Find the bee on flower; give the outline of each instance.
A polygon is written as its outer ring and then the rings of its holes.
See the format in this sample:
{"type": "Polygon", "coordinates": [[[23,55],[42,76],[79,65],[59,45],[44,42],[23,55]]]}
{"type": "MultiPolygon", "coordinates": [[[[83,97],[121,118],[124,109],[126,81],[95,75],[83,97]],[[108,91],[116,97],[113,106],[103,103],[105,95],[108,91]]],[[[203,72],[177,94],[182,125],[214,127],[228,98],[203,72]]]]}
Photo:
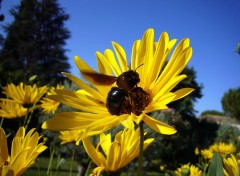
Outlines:
{"type": "Polygon", "coordinates": [[[43,123],[42,128],[46,129],[63,131],[76,130],[85,130],[86,137],[99,134],[121,124],[129,128],[133,128],[135,124],[139,124],[142,122],[147,125],[158,133],[170,135],[176,133],[176,129],[169,125],[155,119],[149,115],[150,112],[167,109],[167,104],[182,98],[193,92],[193,88],[183,88],[173,92],[173,88],[180,82],[188,76],[180,73],[186,66],[192,55],[192,50],[188,37],[179,42],[174,50],[176,39],[170,40],[168,34],[164,31],[157,42],[154,40],[154,29],[148,29],[143,36],[141,40],[136,40],[133,45],[130,65],[129,69],[125,51],[122,46],[115,42],[112,43],[114,50],[106,49],[104,53],[96,52],[99,73],[89,67],[78,55],[74,58],[76,65],[88,83],[68,73],[63,74],[81,88],[81,91],[59,90],[56,95],[49,96],[49,98],[75,108],[80,111],[72,112],[64,112],[57,114],[52,118],[43,123]],[[166,61],[170,57],[169,62],[166,61]]]}

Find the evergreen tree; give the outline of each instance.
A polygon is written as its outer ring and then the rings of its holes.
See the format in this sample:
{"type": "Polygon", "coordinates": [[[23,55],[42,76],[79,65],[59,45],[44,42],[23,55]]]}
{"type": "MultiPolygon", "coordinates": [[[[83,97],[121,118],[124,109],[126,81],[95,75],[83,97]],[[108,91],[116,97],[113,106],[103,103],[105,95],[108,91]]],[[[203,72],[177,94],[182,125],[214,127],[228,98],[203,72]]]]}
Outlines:
{"type": "Polygon", "coordinates": [[[237,48],[236,52],[239,54],[240,54],[240,44],[239,42],[237,48]]]}
{"type": "MultiPolygon", "coordinates": [[[[0,14],[0,22],[4,20],[4,15],[2,14],[0,14]]],[[[0,8],[1,10],[1,6],[2,0],[0,0],[0,8]]]]}
{"type": "Polygon", "coordinates": [[[239,120],[240,118],[240,87],[236,89],[231,89],[224,94],[221,101],[223,110],[224,110],[225,114],[231,117],[236,118],[239,120]]]}
{"type": "Polygon", "coordinates": [[[65,40],[70,37],[69,31],[64,27],[64,23],[69,17],[59,5],[56,0],[22,0],[20,5],[11,9],[10,13],[14,18],[13,23],[4,27],[7,34],[5,41],[4,41],[2,50],[0,54],[0,65],[3,69],[1,72],[1,83],[3,86],[8,82],[12,82],[16,84],[23,81],[26,82],[33,75],[37,75],[39,81],[43,84],[53,83],[54,84],[64,80],[64,78],[61,74],[62,71],[66,72],[70,67],[68,60],[65,54],[65,49],[63,48],[65,44],[65,40]]]}

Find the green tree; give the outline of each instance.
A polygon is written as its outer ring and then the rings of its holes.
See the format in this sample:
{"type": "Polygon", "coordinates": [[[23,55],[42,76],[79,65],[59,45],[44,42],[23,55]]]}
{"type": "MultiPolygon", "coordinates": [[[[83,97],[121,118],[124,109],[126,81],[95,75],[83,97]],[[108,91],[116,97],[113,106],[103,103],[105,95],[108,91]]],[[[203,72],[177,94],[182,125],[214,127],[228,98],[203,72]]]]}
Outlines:
{"type": "Polygon", "coordinates": [[[224,116],[224,113],[216,110],[206,110],[202,112],[201,115],[201,116],[208,115],[215,115],[224,116]]]}
{"type": "Polygon", "coordinates": [[[70,37],[69,31],[65,28],[64,23],[69,17],[59,5],[56,0],[22,0],[20,5],[15,7],[10,10],[10,14],[14,17],[13,23],[9,25],[5,25],[4,29],[7,34],[0,55],[0,68],[4,68],[1,71],[1,83],[3,86],[8,82],[12,82],[16,84],[22,81],[26,82],[31,75],[38,75],[38,79],[42,84],[53,83],[57,83],[64,80],[64,78],[60,73],[63,71],[67,71],[70,67],[68,60],[65,54],[66,49],[63,48],[65,44],[65,40],[70,37]]]}
{"type": "Polygon", "coordinates": [[[240,54],[240,44],[239,42],[237,48],[236,52],[239,54],[240,54]]]}
{"type": "MultiPolygon", "coordinates": [[[[4,15],[2,14],[0,14],[0,22],[4,20],[4,15]]],[[[1,10],[1,6],[2,0],[0,0],[0,8],[1,10]]]]}
{"type": "Polygon", "coordinates": [[[194,104],[197,100],[198,99],[202,97],[202,90],[203,86],[199,84],[196,80],[196,72],[193,67],[189,68],[187,67],[183,70],[182,74],[184,74],[188,76],[176,86],[173,91],[175,91],[182,88],[194,88],[195,90],[190,94],[182,99],[179,100],[171,103],[168,106],[171,108],[175,109],[181,116],[186,117],[194,117],[195,112],[197,112],[194,108],[194,104]]]}
{"type": "Polygon", "coordinates": [[[223,110],[224,110],[225,114],[231,117],[235,118],[240,119],[240,86],[239,88],[233,89],[228,90],[223,96],[221,101],[223,110]]]}
{"type": "Polygon", "coordinates": [[[179,165],[189,163],[197,163],[198,157],[194,153],[195,148],[197,147],[201,149],[206,148],[213,143],[216,136],[216,132],[218,128],[218,124],[212,122],[208,122],[204,120],[200,120],[196,118],[184,118],[177,112],[172,109],[165,112],[164,111],[158,112],[154,112],[151,116],[158,120],[166,123],[172,126],[174,126],[177,131],[174,135],[161,135],[155,132],[147,126],[145,128],[149,137],[154,137],[155,139],[154,141],[145,152],[144,156],[148,162],[149,169],[154,170],[154,169],[159,170],[159,165],[165,165],[167,170],[169,169],[171,170],[176,169],[179,165]]]}

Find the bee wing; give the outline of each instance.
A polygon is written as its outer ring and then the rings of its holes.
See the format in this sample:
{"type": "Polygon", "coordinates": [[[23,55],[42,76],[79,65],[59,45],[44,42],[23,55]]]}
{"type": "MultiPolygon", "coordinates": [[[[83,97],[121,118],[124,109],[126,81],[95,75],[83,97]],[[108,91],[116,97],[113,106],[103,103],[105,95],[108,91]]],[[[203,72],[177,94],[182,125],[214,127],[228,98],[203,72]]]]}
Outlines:
{"type": "Polygon", "coordinates": [[[112,76],[98,73],[90,72],[82,72],[83,76],[89,81],[92,83],[93,83],[97,85],[111,85],[116,81],[117,77],[112,76]]]}

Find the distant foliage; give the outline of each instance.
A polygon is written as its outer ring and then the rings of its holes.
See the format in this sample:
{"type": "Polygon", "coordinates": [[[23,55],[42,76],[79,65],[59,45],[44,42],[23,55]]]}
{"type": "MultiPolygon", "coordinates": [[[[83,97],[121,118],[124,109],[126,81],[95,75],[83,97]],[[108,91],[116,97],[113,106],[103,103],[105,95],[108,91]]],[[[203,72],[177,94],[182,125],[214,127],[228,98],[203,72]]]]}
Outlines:
{"type": "Polygon", "coordinates": [[[239,42],[237,48],[236,52],[240,55],[240,44],[239,42]]]}
{"type": "Polygon", "coordinates": [[[223,110],[224,110],[225,114],[231,117],[238,119],[240,119],[240,86],[239,88],[233,89],[231,89],[224,94],[221,101],[223,110]]]}
{"type": "Polygon", "coordinates": [[[207,111],[203,111],[201,114],[201,116],[206,115],[215,115],[224,116],[224,113],[216,110],[206,110],[207,111]]]}
{"type": "Polygon", "coordinates": [[[215,139],[215,142],[219,142],[232,143],[238,148],[239,151],[240,149],[239,137],[240,135],[240,129],[238,125],[233,125],[227,122],[223,123],[219,126],[219,127],[216,133],[217,135],[215,139]]]}
{"type": "Polygon", "coordinates": [[[151,116],[170,125],[176,127],[177,133],[171,136],[165,135],[158,135],[151,130],[147,126],[146,128],[148,133],[146,134],[156,139],[149,147],[145,152],[144,156],[148,162],[149,168],[150,170],[159,169],[159,165],[166,165],[170,169],[178,167],[180,163],[184,164],[189,162],[193,163],[197,163],[197,157],[194,153],[196,146],[200,148],[204,148],[208,146],[213,143],[216,136],[216,132],[219,126],[215,123],[205,121],[201,121],[196,118],[185,118],[178,113],[171,109],[167,111],[155,112],[151,114],[151,116]]]}
{"type": "Polygon", "coordinates": [[[0,53],[0,73],[1,75],[0,82],[3,87],[8,83],[12,82],[16,84],[20,82],[25,82],[33,75],[38,75],[38,78],[42,84],[46,84],[51,83],[55,84],[65,80],[61,73],[62,72],[66,72],[70,67],[68,60],[65,54],[66,49],[63,48],[65,44],[65,40],[69,38],[70,36],[69,32],[64,25],[64,23],[69,17],[59,5],[56,0],[22,0],[19,6],[15,7],[10,10],[10,14],[14,17],[14,21],[10,24],[4,26],[4,29],[7,35],[2,45],[2,49],[0,53]]]}
{"type": "MultiPolygon", "coordinates": [[[[0,22],[4,20],[4,15],[2,14],[0,14],[0,22]]],[[[1,6],[2,0],[0,0],[0,8],[1,10],[1,6]]]]}

